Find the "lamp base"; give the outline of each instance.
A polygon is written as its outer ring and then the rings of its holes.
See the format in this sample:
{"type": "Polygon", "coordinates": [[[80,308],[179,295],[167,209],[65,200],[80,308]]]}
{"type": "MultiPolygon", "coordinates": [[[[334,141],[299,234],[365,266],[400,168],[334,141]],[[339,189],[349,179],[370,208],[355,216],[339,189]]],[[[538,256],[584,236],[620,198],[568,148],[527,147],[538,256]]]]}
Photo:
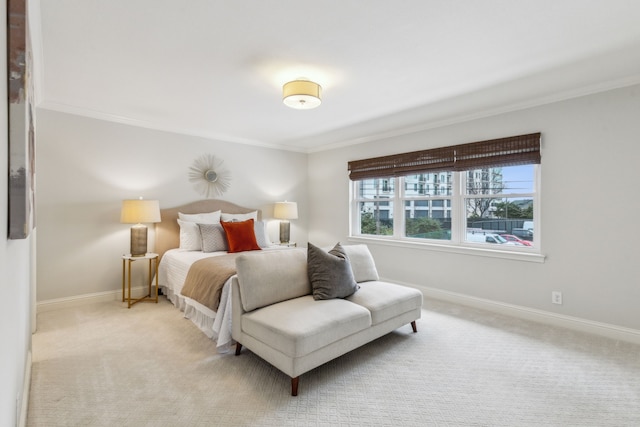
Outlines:
{"type": "Polygon", "coordinates": [[[280,234],[279,236],[281,245],[282,244],[288,244],[290,239],[290,222],[288,221],[281,221],[280,224],[280,234]]]}
{"type": "Polygon", "coordinates": [[[147,252],[147,227],[141,224],[138,224],[131,227],[131,232],[130,251],[132,257],[136,257],[145,256],[147,252]]]}

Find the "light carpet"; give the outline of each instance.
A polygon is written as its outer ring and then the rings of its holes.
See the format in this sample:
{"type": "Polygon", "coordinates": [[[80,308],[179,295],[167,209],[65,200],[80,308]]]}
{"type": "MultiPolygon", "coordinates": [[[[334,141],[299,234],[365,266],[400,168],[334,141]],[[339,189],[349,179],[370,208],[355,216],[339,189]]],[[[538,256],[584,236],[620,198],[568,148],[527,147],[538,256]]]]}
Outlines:
{"type": "Polygon", "coordinates": [[[163,297],[159,304],[138,304],[130,309],[117,302],[90,305],[38,314],[38,331],[33,337],[33,363],[27,426],[485,426],[640,426],[640,346],[438,301],[426,300],[416,335],[409,325],[300,376],[299,397],[290,396],[290,378],[246,350],[239,356],[216,353],[215,345],[163,297]]]}

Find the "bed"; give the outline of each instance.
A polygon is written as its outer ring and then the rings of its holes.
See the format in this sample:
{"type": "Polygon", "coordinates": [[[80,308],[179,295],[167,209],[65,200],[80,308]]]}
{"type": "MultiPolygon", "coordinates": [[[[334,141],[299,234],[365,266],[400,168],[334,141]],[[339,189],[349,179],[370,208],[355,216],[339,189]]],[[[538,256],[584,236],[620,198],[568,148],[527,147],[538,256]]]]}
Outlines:
{"type": "Polygon", "coordinates": [[[208,337],[215,341],[218,352],[228,352],[232,343],[231,332],[231,318],[230,277],[222,278],[236,273],[227,269],[232,265],[235,266],[233,255],[210,244],[205,253],[202,247],[190,246],[184,234],[186,229],[194,226],[198,227],[197,223],[208,214],[220,211],[223,221],[237,221],[232,225],[238,225],[250,216],[255,221],[254,229],[257,243],[264,250],[279,249],[279,246],[272,245],[267,236],[260,210],[240,206],[223,200],[202,200],[180,206],[161,210],[161,222],[155,225],[155,250],[159,254],[158,285],[163,294],[208,337]],[[200,281],[194,284],[193,278],[196,267],[200,268],[200,274],[218,274],[215,292],[200,276],[200,281]],[[178,219],[187,219],[190,224],[186,224],[178,219]],[[216,273],[215,269],[226,270],[216,273]],[[206,294],[207,298],[203,299],[202,294],[206,294]]]}

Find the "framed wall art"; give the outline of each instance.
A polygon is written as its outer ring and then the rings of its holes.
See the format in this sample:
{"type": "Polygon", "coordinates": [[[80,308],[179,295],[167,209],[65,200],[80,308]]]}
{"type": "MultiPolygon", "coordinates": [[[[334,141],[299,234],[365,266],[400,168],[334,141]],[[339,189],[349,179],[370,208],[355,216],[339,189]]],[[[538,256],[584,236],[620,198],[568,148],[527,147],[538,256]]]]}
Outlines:
{"type": "Polygon", "coordinates": [[[35,198],[35,121],[33,95],[32,65],[26,8],[26,0],[7,0],[8,20],[7,43],[8,77],[9,145],[9,186],[8,239],[23,239],[27,237],[35,226],[34,204],[35,198]]]}

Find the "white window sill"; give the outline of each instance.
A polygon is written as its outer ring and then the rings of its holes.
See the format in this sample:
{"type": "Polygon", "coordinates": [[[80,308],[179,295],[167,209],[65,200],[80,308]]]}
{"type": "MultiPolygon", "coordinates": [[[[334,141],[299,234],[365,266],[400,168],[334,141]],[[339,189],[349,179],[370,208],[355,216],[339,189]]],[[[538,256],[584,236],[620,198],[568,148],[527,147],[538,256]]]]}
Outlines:
{"type": "Polygon", "coordinates": [[[471,244],[467,245],[425,242],[409,240],[399,240],[395,239],[365,236],[350,236],[347,241],[362,243],[373,243],[381,245],[442,252],[496,258],[539,263],[544,263],[545,259],[545,255],[535,252],[530,249],[499,250],[481,247],[485,245],[475,245],[471,244]]]}

